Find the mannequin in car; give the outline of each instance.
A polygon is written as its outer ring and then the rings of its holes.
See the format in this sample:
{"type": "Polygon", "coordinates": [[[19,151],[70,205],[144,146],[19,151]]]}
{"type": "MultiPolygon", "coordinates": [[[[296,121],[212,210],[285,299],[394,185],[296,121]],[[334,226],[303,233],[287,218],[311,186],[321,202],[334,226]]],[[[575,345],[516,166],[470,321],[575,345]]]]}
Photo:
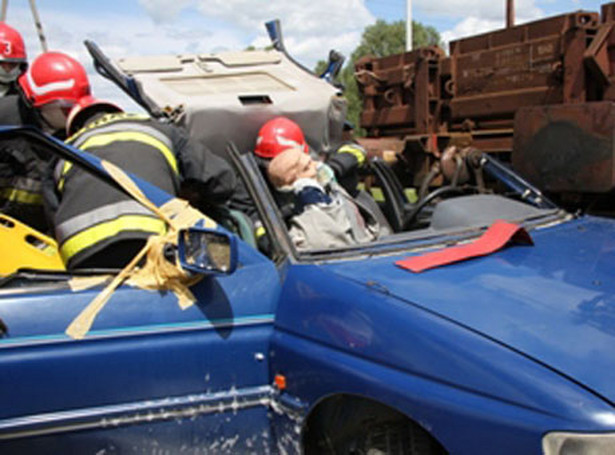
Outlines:
{"type": "Polygon", "coordinates": [[[380,227],[375,219],[365,219],[361,214],[353,199],[336,181],[332,173],[328,173],[319,162],[313,159],[300,147],[292,147],[278,154],[270,162],[267,168],[267,175],[271,184],[278,191],[294,195],[294,212],[288,220],[289,233],[294,245],[298,251],[328,249],[349,246],[372,241],[378,238],[380,227]]]}

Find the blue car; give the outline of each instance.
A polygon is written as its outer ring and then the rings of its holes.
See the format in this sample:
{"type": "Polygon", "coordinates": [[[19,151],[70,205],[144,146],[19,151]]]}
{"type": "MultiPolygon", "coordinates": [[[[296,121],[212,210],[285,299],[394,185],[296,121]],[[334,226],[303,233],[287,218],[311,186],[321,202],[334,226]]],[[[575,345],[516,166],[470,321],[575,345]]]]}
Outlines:
{"type": "MultiPolygon", "coordinates": [[[[570,214],[550,204],[536,189],[489,157],[480,158],[482,169],[504,189],[501,194],[441,191],[406,213],[402,228],[416,224],[372,243],[345,248],[299,252],[292,245],[282,215],[252,155],[230,146],[222,152],[235,166],[264,226],[267,248],[258,245],[245,215],[230,210],[214,222],[204,216],[177,233],[178,262],[198,281],[189,288],[197,302],[182,307],[175,292],[122,282],[85,330],[77,335],[70,329],[119,271],[66,272],[20,269],[0,282],[0,453],[89,453],[94,454],[137,453],[526,454],[562,455],[615,453],[615,280],[615,221],[570,214]],[[414,274],[395,263],[479,241],[498,219],[516,223],[529,233],[534,245],[516,245],[414,274]]],[[[19,137],[81,167],[117,188],[122,187],[97,159],[29,129],[0,130],[0,139],[19,137]]],[[[385,194],[381,207],[393,225],[395,212],[395,182],[384,163],[375,161],[370,168],[385,194]]],[[[159,208],[172,197],[135,177],[131,177],[147,199],[159,208]]],[[[188,109],[188,120],[199,117],[188,109]]]]}

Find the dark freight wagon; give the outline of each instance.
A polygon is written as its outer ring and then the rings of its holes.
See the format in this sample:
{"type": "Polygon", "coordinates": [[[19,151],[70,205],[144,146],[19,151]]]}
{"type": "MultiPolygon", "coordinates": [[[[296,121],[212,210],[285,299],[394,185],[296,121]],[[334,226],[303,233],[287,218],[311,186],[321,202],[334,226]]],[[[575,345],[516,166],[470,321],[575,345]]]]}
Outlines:
{"type": "Polygon", "coordinates": [[[615,130],[612,113],[615,96],[615,3],[603,5],[601,13],[579,11],[450,42],[449,56],[439,47],[429,47],[383,58],[363,58],[356,63],[356,77],[364,99],[361,126],[368,132],[364,142],[373,153],[388,149],[398,152],[413,176],[411,184],[439,185],[447,181],[447,162],[452,155],[443,153],[448,145],[458,145],[457,152],[470,145],[507,161],[535,184],[569,207],[611,210],[607,200],[615,185],[613,137],[615,130]]]}

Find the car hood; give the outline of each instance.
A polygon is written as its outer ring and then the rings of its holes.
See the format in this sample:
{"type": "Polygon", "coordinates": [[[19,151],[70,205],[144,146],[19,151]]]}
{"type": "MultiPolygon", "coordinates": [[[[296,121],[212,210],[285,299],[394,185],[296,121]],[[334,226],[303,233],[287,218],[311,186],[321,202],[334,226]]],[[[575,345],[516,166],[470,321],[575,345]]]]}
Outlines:
{"type": "Polygon", "coordinates": [[[615,221],[586,217],[555,226],[531,231],[535,246],[512,246],[491,255],[415,274],[395,266],[394,262],[410,254],[324,265],[340,275],[364,283],[440,315],[492,339],[544,364],[590,389],[615,404],[615,229],[615,221]]]}

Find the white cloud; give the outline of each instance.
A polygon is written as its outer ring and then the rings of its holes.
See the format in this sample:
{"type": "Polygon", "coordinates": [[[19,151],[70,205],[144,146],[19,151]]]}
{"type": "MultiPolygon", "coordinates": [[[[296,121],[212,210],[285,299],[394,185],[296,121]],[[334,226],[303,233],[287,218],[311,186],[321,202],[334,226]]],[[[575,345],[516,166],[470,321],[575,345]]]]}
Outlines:
{"type": "MultiPolygon", "coordinates": [[[[457,19],[467,19],[472,18],[482,21],[499,21],[502,26],[504,23],[506,3],[504,0],[440,0],[436,2],[432,0],[415,0],[413,4],[417,8],[429,16],[447,17],[457,19]]],[[[528,18],[532,19],[544,16],[544,13],[536,4],[536,0],[515,0],[515,8],[520,17],[528,18]]]]}
{"type": "MultiPolygon", "coordinates": [[[[128,109],[134,109],[134,104],[119,89],[96,73],[92,64],[92,60],[83,44],[84,39],[90,39],[97,43],[108,56],[115,58],[132,55],[155,54],[176,54],[209,51],[215,48],[240,49],[246,45],[232,30],[193,27],[185,24],[165,23],[161,24],[145,15],[137,17],[101,10],[100,14],[92,16],[77,10],[70,12],[44,8],[44,3],[38,6],[50,50],[60,50],[78,59],[87,68],[95,96],[108,99],[128,109]],[[200,47],[205,42],[206,46],[200,47]]],[[[30,61],[42,51],[35,31],[30,12],[28,8],[16,8],[11,5],[7,21],[21,32],[26,42],[27,51],[30,61]]]]}
{"type": "Polygon", "coordinates": [[[441,33],[441,38],[446,45],[452,41],[461,38],[497,29],[502,27],[501,21],[497,21],[484,19],[480,19],[476,17],[469,17],[459,23],[452,29],[441,33]]]}
{"type": "MultiPolygon", "coordinates": [[[[131,106],[126,97],[93,71],[90,58],[83,44],[84,39],[93,39],[111,58],[144,54],[172,54],[239,50],[251,45],[262,47],[270,44],[264,25],[265,21],[277,18],[281,20],[286,47],[293,56],[307,67],[313,67],[318,60],[327,58],[329,49],[334,48],[348,56],[359,43],[363,28],[376,20],[366,8],[364,0],[297,0],[290,2],[279,0],[262,1],[246,0],[137,0],[144,10],[142,15],[128,15],[114,8],[101,7],[94,15],[81,8],[78,2],[72,10],[53,9],[49,3],[39,2],[39,11],[50,48],[67,52],[86,64],[96,96],[108,98],[125,106],[131,106]]],[[[25,35],[30,60],[41,51],[29,9],[25,4],[10,4],[8,21],[25,35]]]]}
{"type": "Polygon", "coordinates": [[[280,19],[285,43],[287,48],[292,55],[308,67],[313,67],[317,60],[327,58],[329,49],[334,48],[348,56],[358,44],[364,28],[375,21],[375,17],[368,11],[363,0],[338,0],[334,2],[326,0],[296,0],[292,2],[280,0],[263,1],[257,2],[253,0],[186,0],[179,2],[175,0],[140,0],[150,15],[156,18],[163,17],[167,8],[174,7],[177,15],[177,4],[181,3],[181,8],[194,8],[201,13],[204,18],[220,21],[229,28],[250,37],[248,44],[260,47],[270,44],[263,25],[267,20],[280,19]]]}
{"type": "Polygon", "coordinates": [[[139,2],[146,10],[156,23],[162,23],[171,21],[177,17],[181,10],[192,3],[192,0],[175,0],[171,1],[165,0],[139,0],[139,2]]]}
{"type": "MultiPolygon", "coordinates": [[[[441,31],[441,37],[447,48],[449,42],[457,39],[504,28],[506,20],[505,1],[465,0],[445,0],[438,3],[438,11],[440,16],[446,16],[454,18],[464,18],[451,29],[441,31]]],[[[515,23],[519,24],[538,19],[544,16],[544,11],[536,5],[536,0],[517,0],[515,4],[516,12],[515,23]]],[[[427,0],[418,0],[417,4],[433,14],[438,13],[427,0]]]]}

